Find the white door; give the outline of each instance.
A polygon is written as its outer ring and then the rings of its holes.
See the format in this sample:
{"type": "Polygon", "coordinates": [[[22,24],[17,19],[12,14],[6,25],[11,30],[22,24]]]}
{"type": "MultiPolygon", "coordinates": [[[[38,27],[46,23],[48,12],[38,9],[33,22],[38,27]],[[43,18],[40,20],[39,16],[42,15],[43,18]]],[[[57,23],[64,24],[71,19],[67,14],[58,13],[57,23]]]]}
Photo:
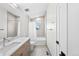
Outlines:
{"type": "Polygon", "coordinates": [[[59,37],[60,33],[60,26],[59,28],[60,24],[60,8],[59,4],[57,4],[56,9],[57,14],[56,19],[57,17],[56,26],[57,30],[56,31],[56,35],[57,33],[56,38],[56,55],[59,56],[60,52],[60,45],[59,41],[60,35],[59,37]]]}
{"type": "Polygon", "coordinates": [[[57,7],[57,42],[58,40],[59,44],[57,44],[57,55],[62,54],[62,51],[66,56],[67,54],[67,4],[65,3],[63,4],[58,4],[57,7]]]}
{"type": "Polygon", "coordinates": [[[79,56],[79,3],[70,3],[72,4],[68,4],[68,55],[71,56],[79,56]]]}

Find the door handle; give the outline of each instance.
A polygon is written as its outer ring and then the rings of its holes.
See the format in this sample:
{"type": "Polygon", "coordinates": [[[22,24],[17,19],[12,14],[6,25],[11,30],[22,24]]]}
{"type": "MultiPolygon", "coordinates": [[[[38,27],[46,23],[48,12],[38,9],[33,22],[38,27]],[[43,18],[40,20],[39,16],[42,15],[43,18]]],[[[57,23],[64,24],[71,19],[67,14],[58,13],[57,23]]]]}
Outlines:
{"type": "Polygon", "coordinates": [[[59,53],[59,56],[66,56],[66,55],[62,50],[60,55],[59,53]]]}
{"type": "Polygon", "coordinates": [[[57,44],[59,44],[59,41],[56,41],[57,44]]]}

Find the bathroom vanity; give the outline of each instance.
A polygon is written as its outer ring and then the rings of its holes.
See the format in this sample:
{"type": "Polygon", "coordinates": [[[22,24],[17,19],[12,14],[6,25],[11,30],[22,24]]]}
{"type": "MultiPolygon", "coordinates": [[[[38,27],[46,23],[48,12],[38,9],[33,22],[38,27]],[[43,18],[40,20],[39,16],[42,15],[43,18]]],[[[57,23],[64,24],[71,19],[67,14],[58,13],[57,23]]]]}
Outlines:
{"type": "Polygon", "coordinates": [[[24,44],[19,47],[11,56],[29,56],[30,54],[30,40],[27,40],[24,44]]]}
{"type": "Polygon", "coordinates": [[[13,41],[12,39],[12,41],[5,44],[5,47],[0,48],[0,55],[3,56],[29,56],[30,54],[30,39],[27,37],[17,37],[16,39],[15,37],[13,41]]]}

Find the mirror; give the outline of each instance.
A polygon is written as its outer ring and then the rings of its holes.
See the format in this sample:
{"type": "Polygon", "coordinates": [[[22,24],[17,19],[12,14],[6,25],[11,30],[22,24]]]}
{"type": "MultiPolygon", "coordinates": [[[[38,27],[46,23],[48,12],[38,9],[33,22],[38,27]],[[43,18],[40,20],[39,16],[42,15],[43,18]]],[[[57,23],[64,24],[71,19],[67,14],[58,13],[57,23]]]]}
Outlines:
{"type": "Polygon", "coordinates": [[[17,36],[18,24],[17,17],[14,15],[8,12],[7,15],[7,37],[16,37],[17,36]]]}

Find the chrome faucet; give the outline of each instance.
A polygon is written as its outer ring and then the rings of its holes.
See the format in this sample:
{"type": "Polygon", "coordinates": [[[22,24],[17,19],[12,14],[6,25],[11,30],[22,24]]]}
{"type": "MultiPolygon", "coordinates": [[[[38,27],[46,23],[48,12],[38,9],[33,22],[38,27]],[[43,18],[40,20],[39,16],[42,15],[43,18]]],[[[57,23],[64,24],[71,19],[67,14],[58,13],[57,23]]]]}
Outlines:
{"type": "Polygon", "coordinates": [[[3,47],[5,47],[5,42],[6,38],[3,38],[3,47]]]}

